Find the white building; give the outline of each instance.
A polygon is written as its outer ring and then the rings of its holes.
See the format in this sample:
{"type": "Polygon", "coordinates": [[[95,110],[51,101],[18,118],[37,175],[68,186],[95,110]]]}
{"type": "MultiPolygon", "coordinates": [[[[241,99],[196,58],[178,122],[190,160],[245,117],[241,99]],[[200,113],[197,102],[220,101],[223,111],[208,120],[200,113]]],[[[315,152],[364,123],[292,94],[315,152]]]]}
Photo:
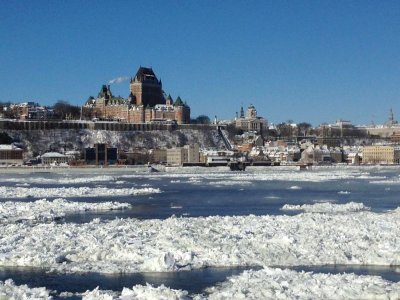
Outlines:
{"type": "Polygon", "coordinates": [[[70,160],[71,159],[70,156],[64,155],[60,153],[56,152],[47,152],[41,156],[42,162],[42,164],[48,165],[53,164],[57,165],[62,164],[68,163],[70,160]]]}

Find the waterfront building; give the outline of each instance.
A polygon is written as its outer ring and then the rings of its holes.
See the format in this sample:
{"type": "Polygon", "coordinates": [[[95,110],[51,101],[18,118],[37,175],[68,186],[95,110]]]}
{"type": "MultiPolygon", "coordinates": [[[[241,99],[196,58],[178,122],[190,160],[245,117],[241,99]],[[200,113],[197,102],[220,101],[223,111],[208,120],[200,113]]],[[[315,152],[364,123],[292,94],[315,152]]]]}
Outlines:
{"type": "Polygon", "coordinates": [[[363,157],[362,155],[363,164],[400,164],[400,146],[394,146],[376,145],[374,146],[364,146],[363,151],[363,157]]]}
{"type": "Polygon", "coordinates": [[[41,158],[42,164],[46,165],[50,165],[69,164],[67,163],[71,160],[70,156],[65,155],[57,152],[48,152],[41,155],[41,158]]]}
{"type": "Polygon", "coordinates": [[[185,124],[190,123],[190,107],[179,97],[174,101],[171,95],[166,95],[162,88],[162,82],[156,76],[151,68],[140,67],[135,76],[130,81],[130,93],[127,99],[113,95],[109,85],[103,85],[97,97],[89,97],[82,109],[85,115],[88,115],[92,118],[117,121],[131,123],[171,123],[185,124]]]}
{"type": "Polygon", "coordinates": [[[200,160],[199,147],[196,143],[192,145],[186,145],[183,147],[173,148],[171,149],[167,149],[167,164],[170,165],[182,165],[185,163],[199,163],[200,160]]]}
{"type": "Polygon", "coordinates": [[[23,161],[23,150],[13,145],[0,145],[0,165],[22,165],[23,161]]]}
{"type": "Polygon", "coordinates": [[[99,165],[104,166],[116,164],[118,159],[118,149],[113,147],[109,147],[109,145],[103,143],[99,143],[94,145],[94,147],[85,148],[85,162],[90,165],[99,165]]]}
{"type": "Polygon", "coordinates": [[[187,162],[187,158],[188,152],[183,148],[170,148],[172,149],[167,149],[167,164],[173,166],[179,166],[183,165],[184,162],[187,162]]]}

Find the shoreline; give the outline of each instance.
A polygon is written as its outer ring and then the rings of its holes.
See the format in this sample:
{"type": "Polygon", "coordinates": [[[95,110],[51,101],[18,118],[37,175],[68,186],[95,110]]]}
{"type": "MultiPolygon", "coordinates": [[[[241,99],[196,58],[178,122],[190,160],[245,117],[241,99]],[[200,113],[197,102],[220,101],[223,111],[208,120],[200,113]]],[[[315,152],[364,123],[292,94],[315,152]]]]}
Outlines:
{"type": "MultiPolygon", "coordinates": [[[[78,173],[91,173],[95,172],[104,173],[123,172],[130,173],[172,173],[181,171],[182,170],[213,170],[235,172],[230,170],[228,166],[174,166],[156,165],[144,165],[108,166],[107,167],[97,166],[69,166],[65,167],[55,166],[0,166],[0,174],[13,173],[61,173],[65,172],[78,173]]],[[[287,169],[304,172],[312,172],[313,170],[334,169],[365,168],[365,169],[372,168],[400,168],[400,165],[357,165],[336,164],[332,165],[311,166],[311,168],[306,170],[299,170],[299,165],[262,166],[249,166],[245,169],[254,171],[258,170],[262,171],[267,170],[280,170],[287,169]]]]}

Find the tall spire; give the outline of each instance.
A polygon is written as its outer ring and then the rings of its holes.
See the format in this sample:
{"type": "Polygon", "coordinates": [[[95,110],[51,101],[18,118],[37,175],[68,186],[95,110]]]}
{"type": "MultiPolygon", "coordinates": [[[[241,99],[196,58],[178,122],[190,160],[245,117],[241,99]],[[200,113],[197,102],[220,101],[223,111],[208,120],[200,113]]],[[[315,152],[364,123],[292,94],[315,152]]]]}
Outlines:
{"type": "Polygon", "coordinates": [[[240,113],[240,118],[244,118],[244,111],[243,106],[241,106],[240,113]]]}

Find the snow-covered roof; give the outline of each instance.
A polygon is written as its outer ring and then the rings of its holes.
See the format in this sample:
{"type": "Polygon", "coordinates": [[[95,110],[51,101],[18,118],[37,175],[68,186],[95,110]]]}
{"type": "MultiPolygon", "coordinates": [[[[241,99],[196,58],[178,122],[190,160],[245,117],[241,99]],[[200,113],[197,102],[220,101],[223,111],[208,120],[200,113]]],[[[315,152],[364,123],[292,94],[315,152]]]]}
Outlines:
{"type": "Polygon", "coordinates": [[[0,150],[23,150],[13,145],[0,144],[0,150]]]}
{"type": "Polygon", "coordinates": [[[45,157],[65,157],[67,156],[60,153],[54,152],[48,152],[44,154],[43,153],[42,158],[45,157]]]}

